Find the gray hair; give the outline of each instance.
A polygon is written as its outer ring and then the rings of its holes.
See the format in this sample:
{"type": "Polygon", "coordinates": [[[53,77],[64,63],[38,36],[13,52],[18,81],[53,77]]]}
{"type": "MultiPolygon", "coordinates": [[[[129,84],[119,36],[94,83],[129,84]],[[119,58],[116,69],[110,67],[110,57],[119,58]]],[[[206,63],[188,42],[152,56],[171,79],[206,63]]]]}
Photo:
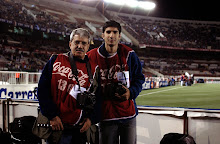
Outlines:
{"type": "Polygon", "coordinates": [[[89,43],[91,39],[90,34],[91,33],[87,32],[89,31],[83,28],[79,28],[75,29],[71,32],[70,37],[70,43],[75,35],[79,35],[81,37],[87,37],[89,39],[89,43]]]}

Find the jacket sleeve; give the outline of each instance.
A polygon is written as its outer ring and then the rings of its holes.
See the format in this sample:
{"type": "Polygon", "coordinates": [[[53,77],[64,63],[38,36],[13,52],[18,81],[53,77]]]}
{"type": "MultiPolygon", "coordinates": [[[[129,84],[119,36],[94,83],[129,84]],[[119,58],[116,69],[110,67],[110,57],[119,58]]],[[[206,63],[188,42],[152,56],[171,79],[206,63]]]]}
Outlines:
{"type": "Polygon", "coordinates": [[[53,118],[58,115],[58,111],[56,106],[52,99],[51,92],[51,81],[52,77],[53,63],[55,62],[57,55],[53,55],[44,67],[44,68],[41,75],[38,85],[38,97],[40,108],[41,111],[43,115],[47,117],[49,120],[53,118]]]}
{"type": "Polygon", "coordinates": [[[142,67],[140,61],[135,52],[131,52],[128,58],[128,61],[127,62],[129,67],[130,83],[130,88],[129,86],[130,94],[130,98],[132,99],[136,99],[137,95],[138,96],[142,89],[142,84],[143,84],[145,80],[144,76],[142,72],[142,67]]]}

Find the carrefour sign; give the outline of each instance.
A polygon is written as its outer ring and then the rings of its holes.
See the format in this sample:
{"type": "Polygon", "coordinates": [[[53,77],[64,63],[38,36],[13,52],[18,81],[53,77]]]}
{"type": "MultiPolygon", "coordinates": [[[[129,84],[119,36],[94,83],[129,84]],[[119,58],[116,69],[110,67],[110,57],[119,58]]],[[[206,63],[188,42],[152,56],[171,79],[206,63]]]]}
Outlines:
{"type": "Polygon", "coordinates": [[[18,85],[0,85],[0,99],[9,98],[14,99],[31,100],[37,100],[37,96],[36,98],[34,91],[35,92],[37,85],[38,84],[30,84],[26,85],[26,84],[24,85],[20,84],[18,85]]]}

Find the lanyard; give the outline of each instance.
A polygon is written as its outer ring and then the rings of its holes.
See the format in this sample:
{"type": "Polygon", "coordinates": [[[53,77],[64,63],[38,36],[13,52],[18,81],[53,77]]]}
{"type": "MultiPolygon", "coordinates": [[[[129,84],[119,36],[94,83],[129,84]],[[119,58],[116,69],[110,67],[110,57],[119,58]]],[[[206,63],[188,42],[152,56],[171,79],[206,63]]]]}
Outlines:
{"type": "MultiPolygon", "coordinates": [[[[80,86],[78,78],[78,73],[75,61],[73,57],[73,56],[72,52],[69,52],[68,54],[69,58],[69,61],[71,66],[72,72],[74,76],[79,87],[79,91],[80,90],[80,86]]],[[[93,82],[91,68],[90,62],[89,64],[88,60],[86,60],[86,65],[89,78],[90,84],[94,83],[93,82]]]]}

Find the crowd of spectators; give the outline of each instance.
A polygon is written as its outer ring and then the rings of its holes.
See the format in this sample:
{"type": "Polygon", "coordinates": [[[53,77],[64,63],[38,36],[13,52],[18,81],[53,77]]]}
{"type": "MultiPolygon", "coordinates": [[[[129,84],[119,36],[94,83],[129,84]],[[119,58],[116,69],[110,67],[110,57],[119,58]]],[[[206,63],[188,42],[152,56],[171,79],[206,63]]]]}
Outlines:
{"type": "Polygon", "coordinates": [[[210,47],[212,49],[220,49],[220,40],[216,37],[220,37],[220,23],[210,23],[186,21],[177,21],[169,19],[163,20],[157,20],[148,18],[148,19],[139,18],[126,16],[122,16],[118,16],[123,20],[125,24],[125,28],[142,44],[159,45],[179,47],[183,47],[200,48],[206,49],[210,47]]]}
{"type": "Polygon", "coordinates": [[[32,36],[9,33],[8,34],[2,33],[4,34],[0,34],[0,65],[1,70],[9,70],[14,71],[12,70],[19,71],[27,71],[36,72],[41,71],[43,67],[48,60],[52,53],[60,52],[64,52],[68,50],[66,49],[65,51],[65,47],[63,42],[55,40],[49,40],[43,39],[39,40],[35,40],[32,36]],[[51,46],[55,46],[56,45],[55,49],[50,48],[51,46]],[[58,49],[58,47],[62,47],[62,49],[58,49]]]}
{"type": "MultiPolygon", "coordinates": [[[[201,48],[208,49],[206,48],[216,49],[220,49],[220,40],[216,39],[220,36],[220,24],[203,23],[188,21],[177,21],[170,19],[162,20],[158,19],[144,18],[139,18],[119,15],[125,24],[124,26],[128,32],[138,40],[140,44],[161,45],[179,47],[184,47],[201,48]]],[[[71,30],[80,27],[85,27],[85,21],[79,19],[77,23],[72,22],[62,21],[62,19],[58,19],[41,10],[36,8],[36,6],[31,7],[27,7],[20,3],[16,3],[8,1],[0,0],[0,7],[1,9],[0,14],[0,18],[5,20],[10,21],[16,25],[30,26],[30,28],[44,31],[48,31],[60,33],[71,33],[71,30]]]]}
{"type": "Polygon", "coordinates": [[[56,33],[71,33],[71,30],[76,28],[79,27],[83,27],[85,26],[84,21],[80,20],[77,23],[71,22],[62,21],[62,19],[57,19],[50,15],[46,13],[46,12],[36,8],[35,6],[30,8],[27,7],[21,3],[17,3],[10,1],[0,0],[0,19],[3,20],[7,21],[7,22],[26,27],[30,27],[30,28],[44,31],[48,31],[56,33]]]}
{"type": "Polygon", "coordinates": [[[145,65],[146,69],[147,67],[155,70],[165,75],[181,75],[184,71],[188,71],[195,72],[194,74],[198,76],[198,75],[215,76],[220,76],[220,61],[219,54],[217,53],[204,52],[186,51],[175,51],[163,50],[159,49],[161,50],[151,50],[150,52],[144,53],[141,51],[137,54],[140,55],[144,60],[145,65]]]}
{"type": "Polygon", "coordinates": [[[15,51],[6,51],[5,48],[11,49],[7,46],[2,46],[4,45],[0,44],[0,65],[1,69],[0,70],[17,71],[23,71],[34,72],[38,72],[42,70],[45,63],[43,60],[44,59],[49,59],[49,55],[47,54],[40,54],[36,53],[28,54],[30,53],[25,53],[17,48],[15,51]]]}

